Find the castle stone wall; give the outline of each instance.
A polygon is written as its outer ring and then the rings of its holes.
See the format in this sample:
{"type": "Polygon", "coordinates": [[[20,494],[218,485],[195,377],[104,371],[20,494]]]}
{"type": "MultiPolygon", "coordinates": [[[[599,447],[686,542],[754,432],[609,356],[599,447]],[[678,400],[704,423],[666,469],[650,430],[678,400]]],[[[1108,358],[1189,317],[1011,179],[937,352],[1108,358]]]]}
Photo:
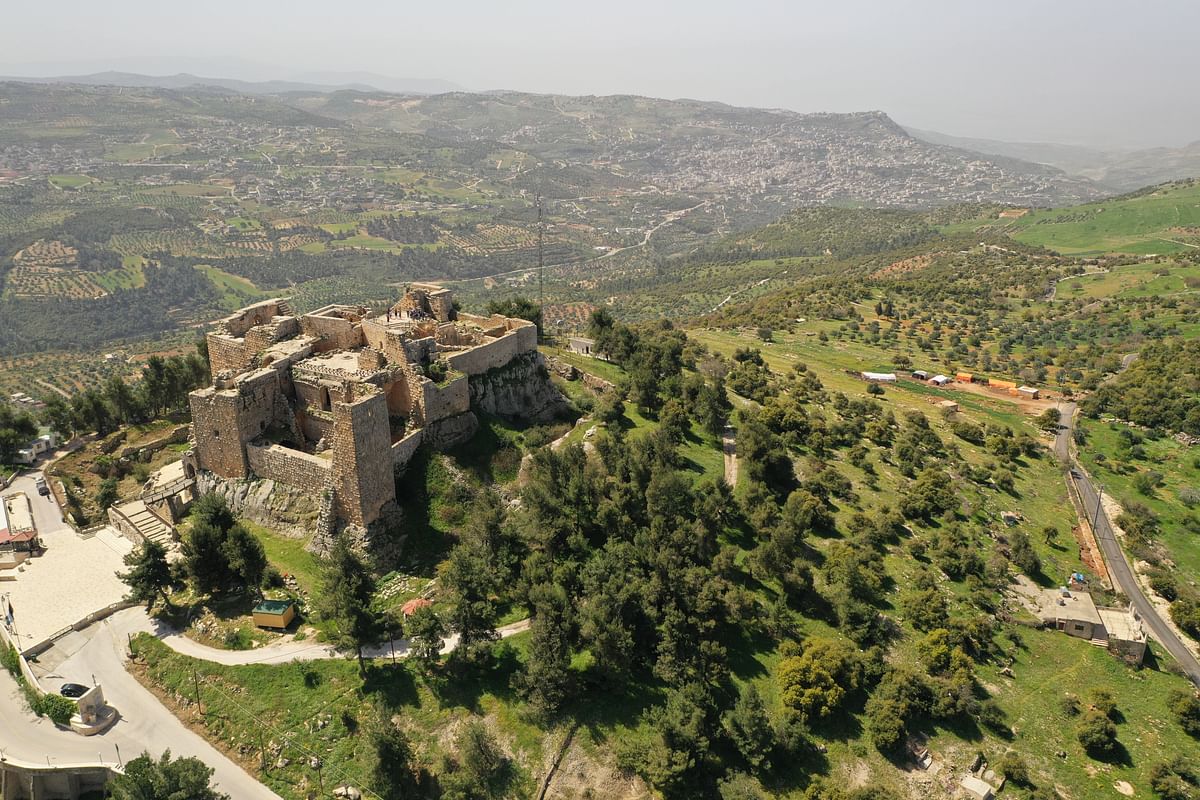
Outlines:
{"type": "Polygon", "coordinates": [[[211,387],[192,392],[189,396],[193,419],[193,434],[196,441],[201,467],[224,477],[244,477],[249,473],[243,444],[259,436],[278,418],[285,424],[289,424],[287,403],[282,394],[280,372],[267,367],[239,378],[232,388],[218,389],[211,387]]]}
{"type": "Polygon", "coordinates": [[[334,316],[310,314],[301,317],[300,326],[305,334],[318,338],[318,343],[314,346],[315,353],[349,349],[361,346],[365,343],[363,333],[352,320],[334,316]]]}
{"type": "Polygon", "coordinates": [[[236,373],[243,371],[249,366],[252,353],[246,346],[244,340],[217,333],[209,333],[206,337],[211,370],[214,375],[227,370],[236,373]]]}
{"type": "Polygon", "coordinates": [[[335,501],[339,516],[355,525],[367,525],[379,518],[381,511],[395,499],[395,491],[388,411],[384,393],[364,385],[360,390],[371,389],[351,402],[335,404],[332,450],[334,484],[336,488],[335,501]]]}
{"type": "Polygon", "coordinates": [[[421,428],[408,434],[391,446],[394,469],[402,469],[406,467],[418,450],[423,440],[425,429],[421,428]]]}
{"type": "Polygon", "coordinates": [[[328,486],[333,464],[330,460],[275,444],[263,445],[248,444],[246,449],[249,466],[256,476],[280,482],[313,494],[318,494],[328,486]]]}
{"type": "Polygon", "coordinates": [[[536,326],[527,322],[525,326],[517,327],[497,339],[468,350],[442,354],[452,368],[468,375],[478,375],[505,365],[520,354],[536,350],[537,344],[536,326]]]}

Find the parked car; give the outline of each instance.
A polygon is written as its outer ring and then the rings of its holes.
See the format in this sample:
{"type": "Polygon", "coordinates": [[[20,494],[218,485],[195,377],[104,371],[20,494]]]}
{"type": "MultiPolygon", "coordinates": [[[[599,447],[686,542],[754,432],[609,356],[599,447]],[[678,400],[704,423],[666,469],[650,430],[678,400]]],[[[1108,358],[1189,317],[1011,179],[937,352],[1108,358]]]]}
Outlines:
{"type": "Polygon", "coordinates": [[[40,476],[35,479],[35,486],[39,495],[48,496],[50,492],[48,485],[44,477],[40,476]]]}
{"type": "Polygon", "coordinates": [[[1082,479],[1082,474],[1079,470],[1072,468],[1070,471],[1071,477],[1075,479],[1082,479]]]}
{"type": "Polygon", "coordinates": [[[89,687],[80,684],[72,683],[66,683],[61,686],[59,691],[62,696],[68,698],[78,698],[90,691],[89,687]]]}

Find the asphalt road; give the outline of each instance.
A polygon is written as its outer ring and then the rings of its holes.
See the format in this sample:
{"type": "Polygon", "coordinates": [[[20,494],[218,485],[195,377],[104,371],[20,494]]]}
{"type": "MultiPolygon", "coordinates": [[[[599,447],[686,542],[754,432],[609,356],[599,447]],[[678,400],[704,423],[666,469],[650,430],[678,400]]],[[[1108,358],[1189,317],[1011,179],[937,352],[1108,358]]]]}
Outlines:
{"type": "Polygon", "coordinates": [[[48,533],[69,528],[63,518],[60,508],[54,500],[52,495],[44,496],[38,494],[35,484],[35,478],[43,475],[39,471],[25,473],[18,477],[8,489],[4,490],[5,495],[17,492],[23,492],[28,498],[32,507],[35,524],[40,533],[48,533]]]}
{"type": "Polygon", "coordinates": [[[0,753],[25,761],[64,764],[128,761],[146,751],[156,756],[169,748],[173,755],[196,757],[214,770],[214,783],[236,800],[279,800],[278,796],[188,728],[127,672],[123,662],[126,632],[144,628],[144,610],[136,608],[119,613],[89,629],[90,639],[81,649],[56,669],[62,675],[93,678],[103,687],[106,698],[122,715],[107,731],[88,738],[60,728],[28,711],[18,688],[8,672],[0,669],[0,753]]]}
{"type": "Polygon", "coordinates": [[[1060,403],[1062,422],[1055,443],[1055,452],[1060,461],[1071,468],[1067,478],[1075,485],[1090,520],[1095,520],[1094,528],[1097,541],[1104,555],[1107,567],[1116,587],[1125,594],[1153,637],[1168,651],[1195,685],[1200,686],[1200,662],[1163,619],[1143,592],[1103,509],[1097,489],[1090,478],[1071,457],[1070,446],[1076,408],[1075,403],[1060,403]]]}

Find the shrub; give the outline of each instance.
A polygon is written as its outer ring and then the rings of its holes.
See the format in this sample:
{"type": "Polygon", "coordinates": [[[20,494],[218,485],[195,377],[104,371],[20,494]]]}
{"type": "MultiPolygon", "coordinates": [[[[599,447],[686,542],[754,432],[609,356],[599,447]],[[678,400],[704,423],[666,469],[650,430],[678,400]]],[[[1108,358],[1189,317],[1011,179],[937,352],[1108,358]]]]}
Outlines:
{"type": "Polygon", "coordinates": [[[69,726],[71,717],[77,712],[77,706],[75,702],[60,695],[50,693],[42,696],[38,702],[35,712],[47,717],[57,725],[62,726],[69,726]]]}
{"type": "Polygon", "coordinates": [[[1010,781],[1018,785],[1027,786],[1031,783],[1027,765],[1022,756],[1014,751],[1009,751],[1000,759],[999,768],[1002,774],[1010,781]]]}
{"type": "Polygon", "coordinates": [[[1115,754],[1119,746],[1116,727],[1110,719],[1101,711],[1093,709],[1085,713],[1077,730],[1077,738],[1089,756],[1099,759],[1107,759],[1115,754]]]}
{"type": "Polygon", "coordinates": [[[1189,508],[1193,508],[1200,503],[1200,489],[1193,487],[1184,487],[1178,490],[1178,498],[1183,504],[1189,508]]]}
{"type": "Polygon", "coordinates": [[[1160,596],[1169,601],[1175,601],[1178,597],[1178,585],[1175,578],[1171,574],[1164,573],[1153,576],[1150,580],[1150,585],[1153,591],[1160,596]]]}

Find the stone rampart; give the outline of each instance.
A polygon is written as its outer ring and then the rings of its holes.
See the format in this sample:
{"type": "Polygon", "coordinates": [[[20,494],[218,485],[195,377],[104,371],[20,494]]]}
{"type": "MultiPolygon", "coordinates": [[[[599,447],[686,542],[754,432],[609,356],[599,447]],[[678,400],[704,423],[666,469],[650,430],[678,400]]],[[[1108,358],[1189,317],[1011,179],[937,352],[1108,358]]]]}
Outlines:
{"type": "Polygon", "coordinates": [[[423,441],[424,429],[417,429],[391,445],[394,470],[403,470],[408,464],[416,453],[423,441]]]}
{"type": "Polygon", "coordinates": [[[332,468],[331,460],[274,444],[260,445],[250,444],[246,446],[247,458],[250,468],[256,476],[280,482],[316,495],[328,487],[332,468]]]}
{"type": "Polygon", "coordinates": [[[537,344],[536,328],[531,322],[524,326],[515,328],[502,336],[489,342],[464,351],[441,353],[453,369],[472,376],[481,374],[506,365],[520,354],[536,350],[537,344]]]}

